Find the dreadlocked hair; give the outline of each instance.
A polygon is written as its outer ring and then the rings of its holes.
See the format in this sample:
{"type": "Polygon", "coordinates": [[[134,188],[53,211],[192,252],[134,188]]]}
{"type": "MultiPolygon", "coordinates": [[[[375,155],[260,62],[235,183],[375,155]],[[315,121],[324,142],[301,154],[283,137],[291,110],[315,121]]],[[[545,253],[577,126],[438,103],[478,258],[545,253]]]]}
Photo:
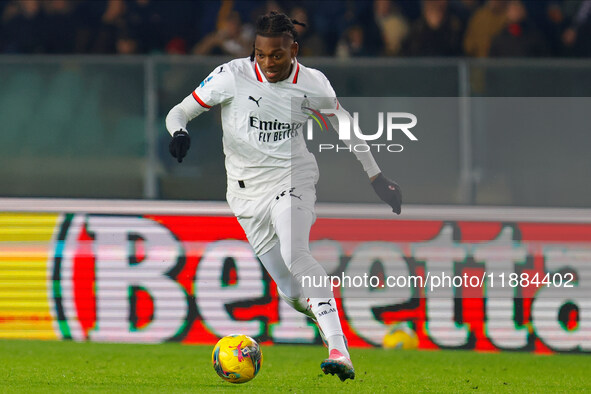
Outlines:
{"type": "MultiPolygon", "coordinates": [[[[271,11],[269,14],[260,16],[256,21],[255,30],[255,35],[266,37],[278,37],[284,35],[288,35],[296,42],[298,35],[294,25],[306,26],[306,24],[300,22],[295,19],[290,19],[285,13],[279,13],[275,11],[271,11]]],[[[254,60],[254,48],[251,57],[251,61],[254,60]]]]}

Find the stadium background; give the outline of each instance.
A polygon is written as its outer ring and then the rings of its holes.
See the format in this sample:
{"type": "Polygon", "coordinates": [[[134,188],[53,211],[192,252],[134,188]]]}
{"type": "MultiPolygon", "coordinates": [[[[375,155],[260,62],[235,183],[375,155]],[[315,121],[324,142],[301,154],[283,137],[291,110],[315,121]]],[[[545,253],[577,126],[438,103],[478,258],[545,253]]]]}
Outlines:
{"type": "Polygon", "coordinates": [[[268,342],[320,343],[317,330],[278,301],[273,287],[224,204],[225,176],[219,129],[219,108],[208,112],[193,125],[193,148],[181,167],[168,154],[164,118],[168,110],[190,92],[214,67],[233,57],[250,54],[249,20],[268,9],[281,9],[310,23],[302,39],[302,63],[323,70],[341,97],[454,100],[458,108],[449,127],[437,127],[411,155],[396,155],[381,167],[405,187],[405,215],[392,219],[371,191],[354,159],[331,166],[320,158],[321,178],[338,179],[347,173],[347,182],[319,183],[319,220],[312,233],[313,249],[329,272],[371,272],[377,275],[481,272],[575,274],[576,286],[568,291],[551,286],[504,287],[500,293],[448,288],[445,293],[348,293],[340,299],[346,332],[353,346],[378,346],[391,323],[410,320],[423,348],[589,352],[591,348],[591,323],[585,317],[591,295],[589,277],[591,231],[588,134],[584,117],[591,85],[589,73],[590,2],[399,1],[383,2],[341,1],[311,2],[211,1],[0,1],[0,151],[0,337],[106,341],[214,343],[216,337],[240,330],[268,342]],[[515,119],[543,119],[557,107],[559,116],[548,118],[548,128],[536,121],[508,127],[507,102],[515,119]],[[477,30],[476,15],[486,18],[488,9],[499,24],[495,32],[477,30]],[[351,236],[341,230],[346,226],[360,230],[351,236]]]}

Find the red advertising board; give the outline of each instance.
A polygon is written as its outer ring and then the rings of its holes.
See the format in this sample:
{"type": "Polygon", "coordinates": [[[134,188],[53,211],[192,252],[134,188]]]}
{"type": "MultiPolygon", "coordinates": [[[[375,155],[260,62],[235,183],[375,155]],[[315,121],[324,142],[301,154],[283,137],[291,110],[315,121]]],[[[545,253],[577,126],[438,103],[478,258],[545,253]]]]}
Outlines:
{"type": "MultiPolygon", "coordinates": [[[[351,346],[379,346],[392,323],[407,321],[417,334],[420,348],[429,349],[521,350],[536,352],[591,352],[591,263],[591,223],[454,220],[398,220],[320,217],[312,228],[311,253],[325,268],[333,285],[340,309],[344,330],[351,346]]],[[[317,343],[320,339],[315,325],[278,299],[275,286],[249,246],[237,221],[231,216],[177,215],[119,215],[75,213],[59,215],[49,260],[49,303],[59,337],[95,341],[214,343],[218,337],[238,332],[272,343],[317,343]]]]}

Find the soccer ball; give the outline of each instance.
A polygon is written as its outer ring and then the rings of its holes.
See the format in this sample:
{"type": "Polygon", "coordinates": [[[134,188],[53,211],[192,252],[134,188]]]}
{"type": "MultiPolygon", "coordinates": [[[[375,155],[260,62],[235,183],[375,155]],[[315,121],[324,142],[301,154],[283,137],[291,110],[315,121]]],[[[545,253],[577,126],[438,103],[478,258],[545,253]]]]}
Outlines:
{"type": "Polygon", "coordinates": [[[404,349],[402,350],[415,349],[418,347],[419,341],[417,335],[411,326],[410,322],[399,322],[390,326],[387,332],[383,338],[382,344],[384,348],[391,349],[404,349]]]}
{"type": "Polygon", "coordinates": [[[244,383],[249,381],[255,377],[261,368],[263,359],[260,347],[256,341],[249,336],[236,334],[227,336],[220,339],[215,346],[212,353],[212,361],[214,369],[222,379],[231,383],[244,383]]]}

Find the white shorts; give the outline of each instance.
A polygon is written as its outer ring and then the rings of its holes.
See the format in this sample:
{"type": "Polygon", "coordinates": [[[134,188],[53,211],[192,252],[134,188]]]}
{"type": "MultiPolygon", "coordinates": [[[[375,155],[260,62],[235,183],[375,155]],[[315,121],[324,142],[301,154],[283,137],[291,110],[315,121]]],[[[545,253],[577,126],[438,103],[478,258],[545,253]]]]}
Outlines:
{"type": "Polygon", "coordinates": [[[279,241],[274,226],[276,218],[282,213],[290,209],[308,209],[315,216],[314,206],[316,201],[315,178],[312,182],[299,185],[281,184],[269,192],[254,200],[247,200],[227,194],[228,204],[244,230],[248,240],[258,257],[268,251],[279,241]]]}

